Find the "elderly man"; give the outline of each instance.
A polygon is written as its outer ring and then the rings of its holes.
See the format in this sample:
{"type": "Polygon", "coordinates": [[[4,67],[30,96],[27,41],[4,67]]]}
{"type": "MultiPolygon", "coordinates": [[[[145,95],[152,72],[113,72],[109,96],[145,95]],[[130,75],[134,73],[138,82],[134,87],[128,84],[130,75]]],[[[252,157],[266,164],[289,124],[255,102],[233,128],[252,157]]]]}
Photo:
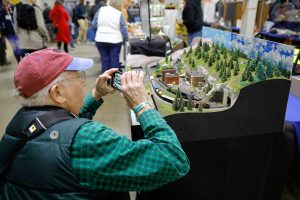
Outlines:
{"type": "Polygon", "coordinates": [[[189,162],[176,137],[175,133],[162,118],[147,102],[147,98],[143,83],[143,73],[125,72],[121,77],[122,86],[121,91],[130,108],[134,110],[144,132],[145,139],[133,142],[119,135],[101,123],[90,120],[103,102],[102,97],[115,91],[106,83],[118,69],[111,69],[99,76],[96,80],[95,88],[84,98],[83,86],[85,82],[84,70],[89,69],[93,64],[92,60],[72,57],[65,53],[50,48],[32,53],[23,58],[16,69],[14,77],[15,85],[22,102],[22,107],[13,118],[7,127],[6,132],[0,143],[0,177],[3,181],[0,191],[0,199],[110,199],[114,200],[123,199],[130,199],[127,191],[144,190],[151,190],[182,177],[189,171],[189,162]]]}

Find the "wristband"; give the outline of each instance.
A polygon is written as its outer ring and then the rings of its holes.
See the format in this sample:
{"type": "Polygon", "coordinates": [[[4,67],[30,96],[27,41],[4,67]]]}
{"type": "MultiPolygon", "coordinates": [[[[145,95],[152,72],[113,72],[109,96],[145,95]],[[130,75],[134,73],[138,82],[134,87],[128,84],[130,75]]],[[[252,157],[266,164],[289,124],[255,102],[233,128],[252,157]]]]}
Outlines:
{"type": "Polygon", "coordinates": [[[136,115],[145,105],[149,105],[150,107],[150,103],[147,101],[145,101],[141,103],[135,107],[134,108],[133,110],[136,115]]]}

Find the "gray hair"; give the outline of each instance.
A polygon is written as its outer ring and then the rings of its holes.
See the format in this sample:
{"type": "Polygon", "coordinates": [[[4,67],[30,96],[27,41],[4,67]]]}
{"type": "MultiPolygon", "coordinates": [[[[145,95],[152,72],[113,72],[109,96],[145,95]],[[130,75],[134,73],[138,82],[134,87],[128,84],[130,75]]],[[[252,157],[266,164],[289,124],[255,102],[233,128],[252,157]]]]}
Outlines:
{"type": "Polygon", "coordinates": [[[64,80],[64,76],[62,72],[55,80],[54,80],[46,86],[44,88],[28,98],[22,97],[16,88],[13,92],[13,96],[14,96],[21,101],[21,105],[24,107],[45,106],[48,98],[49,91],[53,85],[54,85],[64,80]]]}
{"type": "Polygon", "coordinates": [[[108,0],[107,3],[107,5],[109,5],[121,11],[122,9],[122,0],[108,0]]]}

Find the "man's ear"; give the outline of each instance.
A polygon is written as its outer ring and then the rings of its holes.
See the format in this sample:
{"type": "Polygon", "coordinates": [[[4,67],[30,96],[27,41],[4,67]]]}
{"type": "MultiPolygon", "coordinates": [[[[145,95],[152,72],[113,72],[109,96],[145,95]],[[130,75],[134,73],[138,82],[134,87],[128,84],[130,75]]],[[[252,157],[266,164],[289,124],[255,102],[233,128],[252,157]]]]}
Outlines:
{"type": "Polygon", "coordinates": [[[52,100],[53,101],[58,104],[64,104],[66,102],[66,98],[63,95],[63,87],[60,85],[54,85],[54,87],[53,85],[49,91],[49,95],[52,100]]]}

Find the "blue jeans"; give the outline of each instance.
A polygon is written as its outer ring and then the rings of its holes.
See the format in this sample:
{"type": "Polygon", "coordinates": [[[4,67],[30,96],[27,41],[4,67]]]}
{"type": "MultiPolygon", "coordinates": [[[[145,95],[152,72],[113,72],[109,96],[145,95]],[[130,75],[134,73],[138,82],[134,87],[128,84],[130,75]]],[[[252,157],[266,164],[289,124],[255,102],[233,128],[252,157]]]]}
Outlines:
{"type": "Polygon", "coordinates": [[[102,73],[109,69],[114,68],[119,68],[120,66],[119,60],[119,56],[122,44],[123,43],[118,43],[114,44],[112,43],[96,42],[96,45],[100,54],[101,58],[102,68],[102,73]]]}
{"type": "Polygon", "coordinates": [[[202,28],[201,30],[193,33],[188,33],[188,45],[190,45],[191,44],[193,39],[196,37],[202,37],[202,28]]]}
{"type": "Polygon", "coordinates": [[[6,37],[12,47],[13,52],[15,57],[18,63],[19,61],[20,63],[21,58],[24,54],[24,51],[19,48],[19,41],[17,35],[13,34],[10,34],[6,35],[6,37]]]}

